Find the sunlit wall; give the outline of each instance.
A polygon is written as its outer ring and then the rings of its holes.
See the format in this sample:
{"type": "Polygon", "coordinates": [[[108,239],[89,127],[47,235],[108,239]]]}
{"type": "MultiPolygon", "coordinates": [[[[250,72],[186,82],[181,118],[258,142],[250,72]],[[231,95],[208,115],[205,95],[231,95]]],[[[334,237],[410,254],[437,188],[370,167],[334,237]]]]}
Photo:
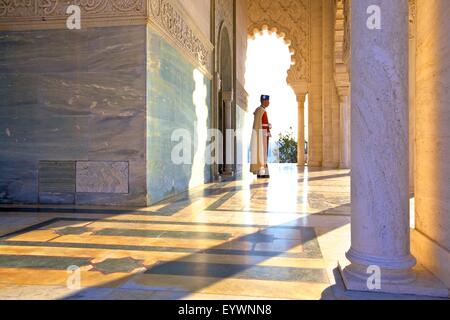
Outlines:
{"type": "Polygon", "coordinates": [[[152,204],[209,181],[211,173],[210,166],[205,164],[205,157],[210,109],[210,81],[159,35],[148,28],[147,63],[147,181],[148,204],[152,204]],[[189,158],[189,163],[181,164],[173,162],[172,155],[174,148],[181,142],[185,143],[189,150],[184,150],[189,154],[181,153],[189,158]],[[173,141],[173,135],[175,131],[187,133],[191,141],[173,141]]]}

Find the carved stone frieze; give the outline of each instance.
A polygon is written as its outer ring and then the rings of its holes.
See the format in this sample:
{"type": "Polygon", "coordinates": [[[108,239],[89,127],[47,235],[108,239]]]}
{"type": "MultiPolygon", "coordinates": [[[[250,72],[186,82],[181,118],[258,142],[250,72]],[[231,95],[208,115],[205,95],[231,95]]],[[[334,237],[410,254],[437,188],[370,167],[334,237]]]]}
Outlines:
{"type": "Polygon", "coordinates": [[[216,4],[215,6],[216,10],[215,15],[216,13],[216,26],[215,24],[216,30],[216,34],[217,34],[222,24],[225,24],[227,28],[231,31],[232,30],[233,22],[233,0],[216,0],[216,4]]]}
{"type": "Polygon", "coordinates": [[[349,35],[348,13],[346,4],[347,0],[335,0],[335,23],[334,30],[335,34],[334,39],[335,39],[334,48],[335,55],[334,68],[334,76],[337,90],[339,95],[342,99],[350,94],[350,77],[348,69],[349,53],[350,55],[349,41],[347,38],[349,35]]]}
{"type": "Polygon", "coordinates": [[[289,83],[304,82],[309,82],[311,77],[310,73],[311,67],[311,0],[252,0],[248,2],[249,23],[248,30],[249,36],[254,36],[254,34],[261,31],[266,28],[285,38],[290,47],[292,54],[293,65],[289,71],[288,78],[289,83]]]}
{"type": "Polygon", "coordinates": [[[198,63],[200,68],[211,78],[211,57],[213,49],[212,44],[204,37],[202,33],[195,25],[177,2],[173,0],[148,0],[148,12],[150,24],[156,27],[168,40],[172,42],[181,49],[183,53],[187,54],[187,57],[198,63]]]}
{"type": "Polygon", "coordinates": [[[66,10],[68,6],[73,4],[80,6],[83,14],[89,17],[94,16],[98,17],[103,16],[125,15],[128,16],[146,16],[146,0],[55,0],[0,0],[0,22],[9,21],[13,22],[13,19],[17,19],[24,18],[28,20],[38,19],[41,20],[48,18],[62,18],[66,17],[66,10]]]}
{"type": "Polygon", "coordinates": [[[342,0],[344,19],[344,33],[343,54],[343,59],[345,64],[349,66],[349,64],[351,53],[351,0],[342,0]]]}
{"type": "MultiPolygon", "coordinates": [[[[233,11],[234,7],[233,0],[215,0],[215,39],[216,47],[220,42],[220,33],[223,27],[227,29],[231,40],[232,35],[233,31],[233,11]]],[[[219,69],[219,52],[217,52],[216,57],[216,68],[219,69]]],[[[230,47],[232,51],[234,51],[232,42],[230,42],[230,47]]]]}

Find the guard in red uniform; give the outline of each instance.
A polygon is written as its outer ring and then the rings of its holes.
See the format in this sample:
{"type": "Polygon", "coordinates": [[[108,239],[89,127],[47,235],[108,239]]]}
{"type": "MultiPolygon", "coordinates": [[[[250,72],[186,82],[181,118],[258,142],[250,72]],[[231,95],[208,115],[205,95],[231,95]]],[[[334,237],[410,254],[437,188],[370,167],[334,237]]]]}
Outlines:
{"type": "Polygon", "coordinates": [[[269,141],[271,135],[270,131],[272,127],[269,121],[268,116],[266,111],[270,104],[270,96],[264,95],[261,98],[261,106],[257,108],[254,114],[255,118],[254,121],[251,148],[251,172],[259,176],[257,178],[270,178],[268,163],[269,141]]]}

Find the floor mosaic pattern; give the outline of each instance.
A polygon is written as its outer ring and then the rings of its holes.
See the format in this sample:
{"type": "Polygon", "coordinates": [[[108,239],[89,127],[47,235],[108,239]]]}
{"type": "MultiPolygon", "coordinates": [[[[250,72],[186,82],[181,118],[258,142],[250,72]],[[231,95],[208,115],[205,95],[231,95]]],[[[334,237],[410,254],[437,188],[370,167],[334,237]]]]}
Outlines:
{"type": "Polygon", "coordinates": [[[273,166],[271,180],[257,180],[250,176],[238,181],[208,184],[149,208],[90,208],[7,206],[0,207],[0,299],[320,299],[329,287],[334,285],[333,270],[339,257],[349,246],[350,200],[350,180],[349,171],[301,170],[294,166],[273,166]],[[73,270],[77,270],[81,287],[68,286],[74,278],[73,270]]]}

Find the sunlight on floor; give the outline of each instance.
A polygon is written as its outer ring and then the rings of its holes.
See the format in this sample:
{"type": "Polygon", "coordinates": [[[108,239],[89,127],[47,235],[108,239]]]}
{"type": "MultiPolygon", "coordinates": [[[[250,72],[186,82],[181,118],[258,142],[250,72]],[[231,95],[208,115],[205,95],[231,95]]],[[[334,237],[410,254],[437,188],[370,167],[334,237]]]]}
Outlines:
{"type": "Polygon", "coordinates": [[[320,299],[325,291],[334,284],[332,274],[339,256],[349,248],[350,198],[350,179],[348,170],[304,170],[294,165],[271,165],[272,180],[250,179],[203,185],[145,210],[108,208],[77,208],[66,211],[62,208],[40,208],[39,212],[16,206],[0,207],[0,255],[0,299],[226,299],[320,299]],[[67,268],[78,265],[81,269],[81,290],[67,287],[68,275],[67,268]]]}

